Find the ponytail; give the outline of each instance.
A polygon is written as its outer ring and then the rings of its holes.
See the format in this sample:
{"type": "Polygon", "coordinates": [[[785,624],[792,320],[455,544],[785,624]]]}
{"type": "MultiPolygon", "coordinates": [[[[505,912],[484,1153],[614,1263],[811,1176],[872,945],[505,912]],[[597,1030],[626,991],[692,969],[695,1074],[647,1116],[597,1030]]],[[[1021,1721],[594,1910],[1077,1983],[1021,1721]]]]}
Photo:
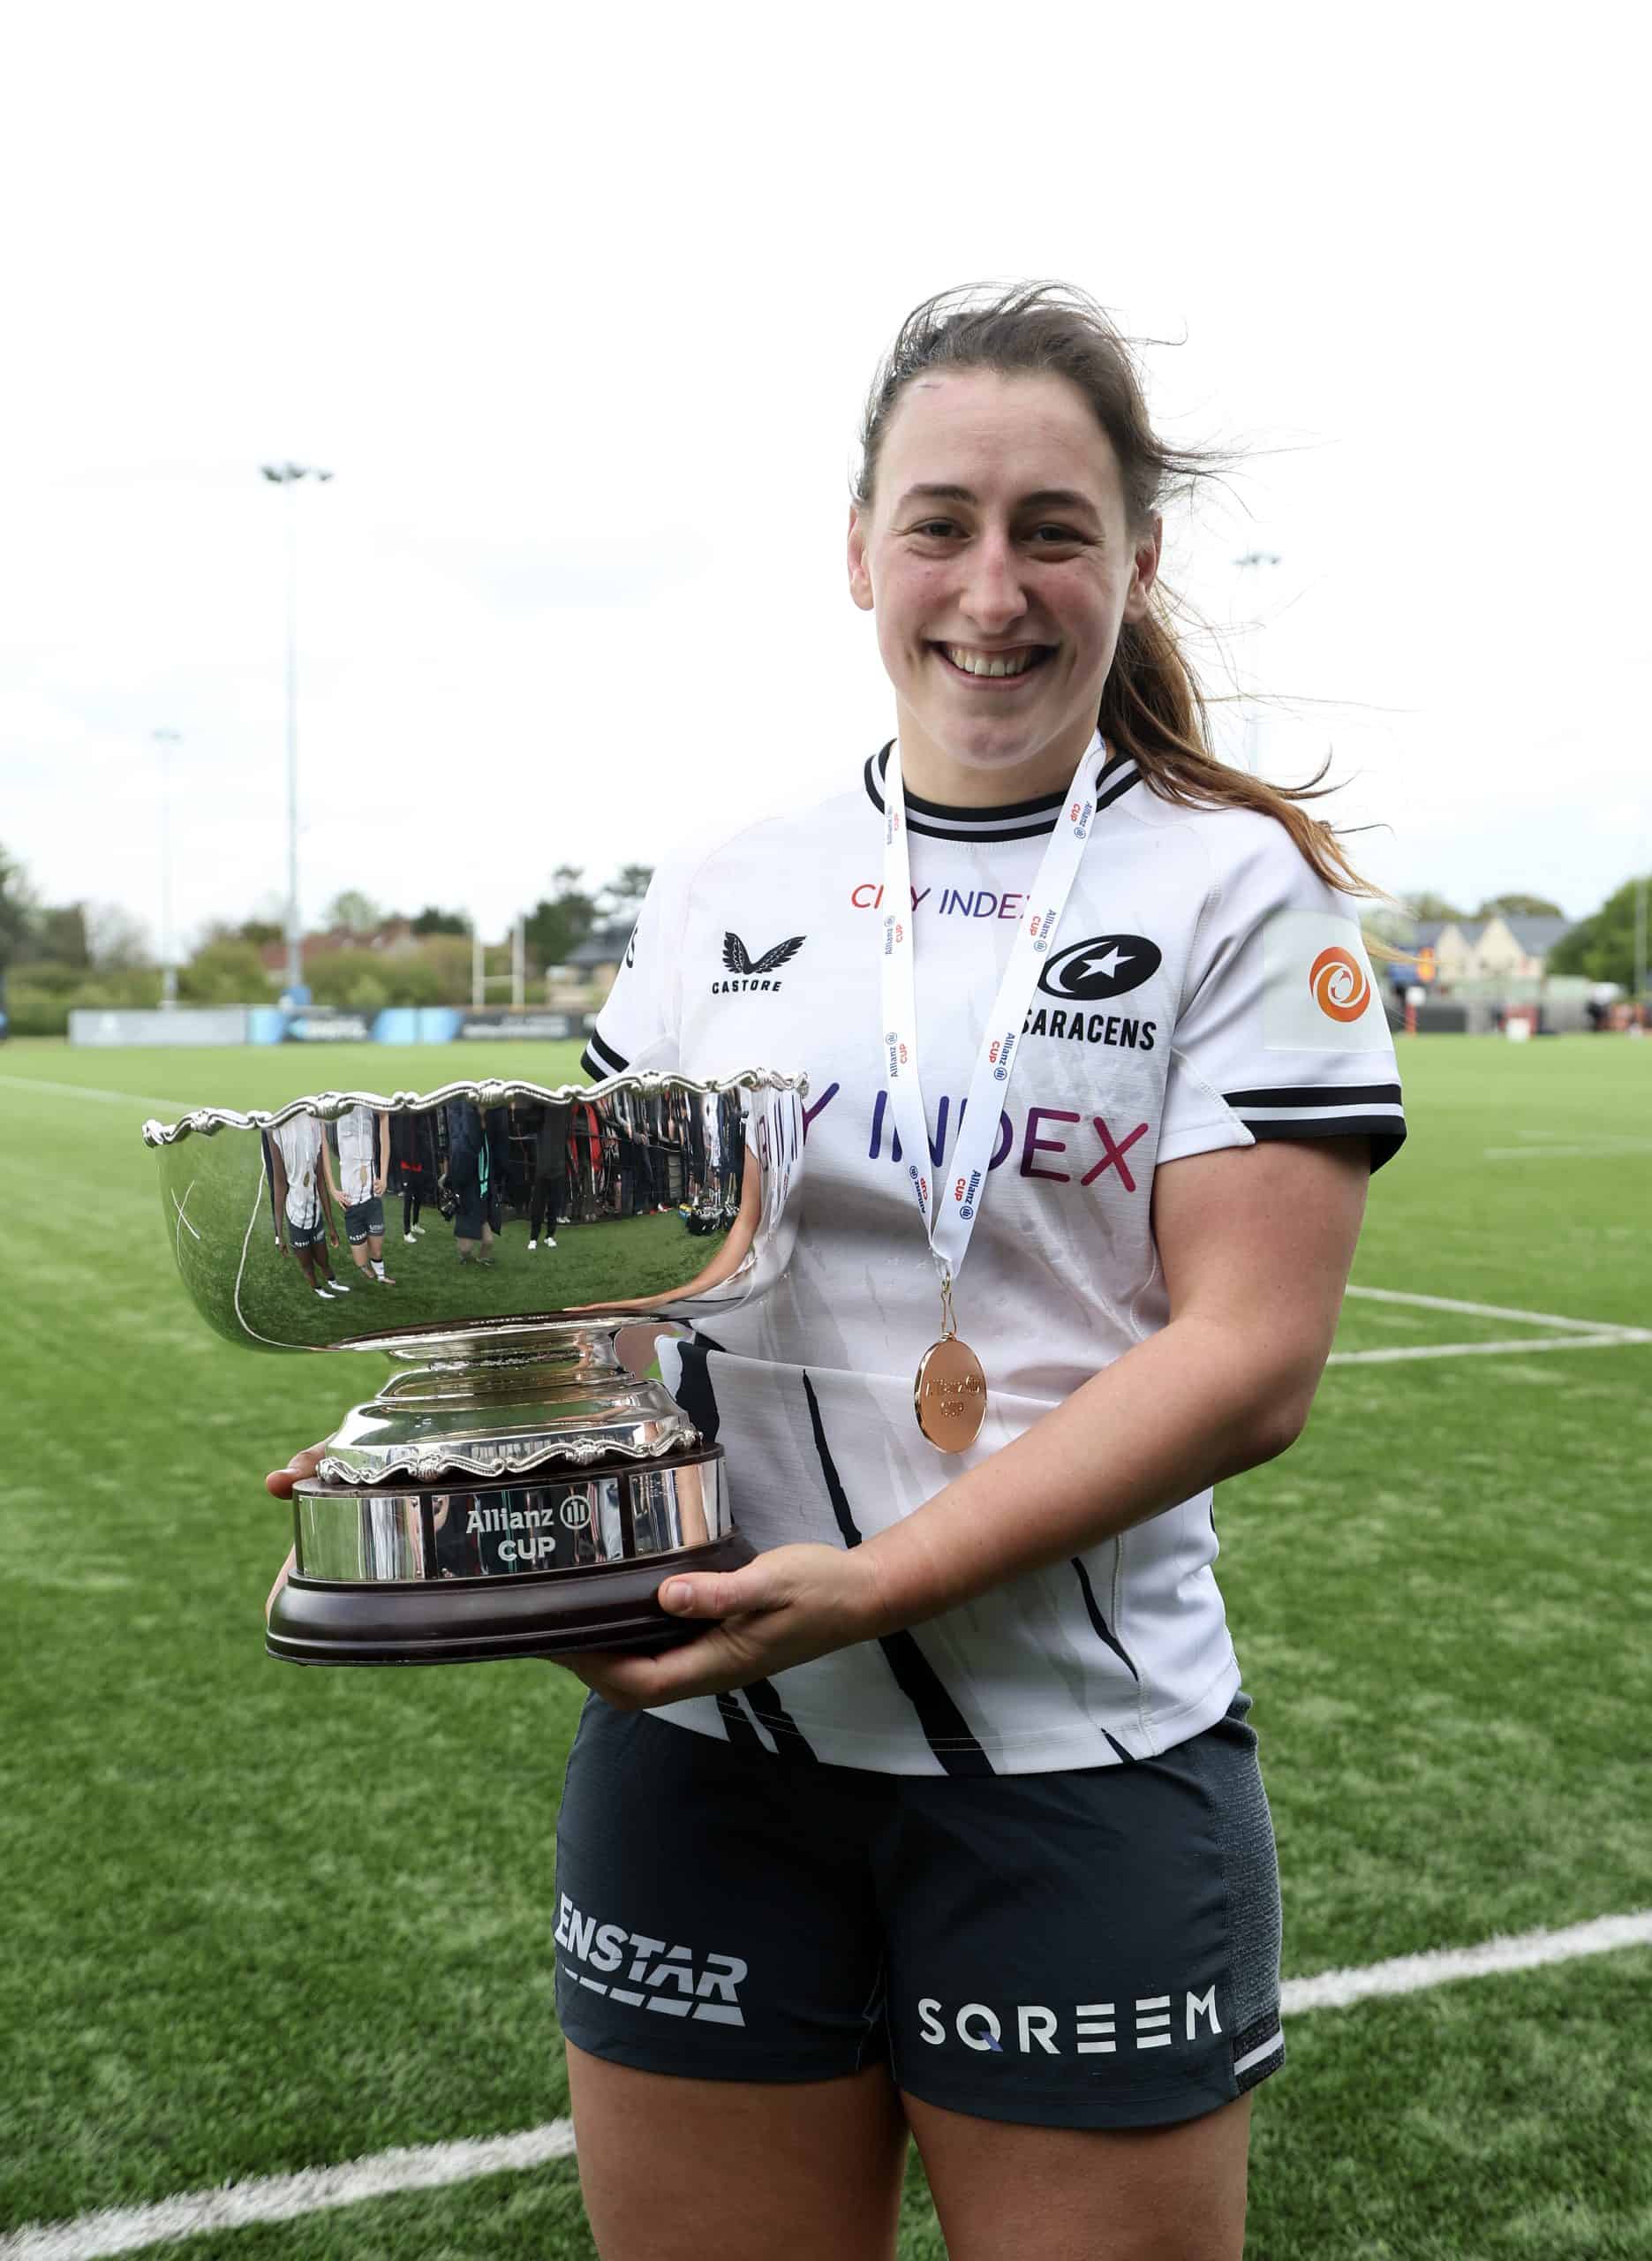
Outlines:
{"type": "Polygon", "coordinates": [[[1306,862],[1327,885],[1350,894],[1372,897],[1382,893],[1354,869],[1333,828],[1302,805],[1329,791],[1324,767],[1306,785],[1292,788],[1273,785],[1219,760],[1211,752],[1207,705],[1186,660],[1170,615],[1170,601],[1155,592],[1146,617],[1123,625],[1102,698],[1098,723],[1110,752],[1134,759],[1148,788],[1166,802],[1196,807],[1233,806],[1271,817],[1285,828],[1306,862]]]}

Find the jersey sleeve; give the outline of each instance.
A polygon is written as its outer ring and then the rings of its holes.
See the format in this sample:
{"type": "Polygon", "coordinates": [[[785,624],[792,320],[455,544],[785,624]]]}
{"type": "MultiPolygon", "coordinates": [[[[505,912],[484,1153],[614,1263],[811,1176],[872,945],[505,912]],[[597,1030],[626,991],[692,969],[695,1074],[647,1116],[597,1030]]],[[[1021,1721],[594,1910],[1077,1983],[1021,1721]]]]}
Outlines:
{"type": "Polygon", "coordinates": [[[687,907],[689,871],[667,867],[655,873],[628,943],[617,977],[581,1055],[581,1070],[594,1081],[634,1070],[671,1071],[680,1066],[681,936],[687,907]]]}
{"type": "Polygon", "coordinates": [[[1352,900],[1320,881],[1277,820],[1248,816],[1229,822],[1239,837],[1216,872],[1200,918],[1174,1035],[1158,1161],[1269,1140],[1366,1136],[1374,1170],[1396,1153],[1407,1131],[1393,1043],[1352,900]]]}

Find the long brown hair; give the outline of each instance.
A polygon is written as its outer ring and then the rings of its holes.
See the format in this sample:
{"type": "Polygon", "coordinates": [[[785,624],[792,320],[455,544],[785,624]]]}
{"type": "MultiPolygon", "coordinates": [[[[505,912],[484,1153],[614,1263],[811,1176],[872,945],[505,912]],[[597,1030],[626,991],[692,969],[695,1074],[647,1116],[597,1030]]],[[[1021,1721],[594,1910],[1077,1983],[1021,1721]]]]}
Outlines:
{"type": "MultiPolygon", "coordinates": [[[[1075,384],[1090,403],[1119,461],[1131,532],[1140,533],[1164,507],[1227,463],[1217,450],[1171,447],[1153,431],[1134,352],[1103,307],[1075,286],[1031,281],[1004,288],[967,285],[928,298],[908,316],[873,379],[862,423],[861,468],[852,493],[858,507],[871,508],[880,449],[896,405],[914,379],[937,370],[985,369],[1003,375],[1057,374],[1075,384]]],[[[1206,701],[1176,631],[1176,600],[1156,580],[1144,619],[1123,624],[1102,697],[1098,722],[1111,751],[1135,760],[1148,787],[1165,801],[1196,806],[1233,805],[1271,816],[1284,826],[1315,873],[1333,887],[1361,895],[1380,894],[1354,869],[1333,828],[1303,805],[1325,793],[1324,770],[1294,789],[1267,783],[1218,760],[1211,746],[1206,701]]]]}

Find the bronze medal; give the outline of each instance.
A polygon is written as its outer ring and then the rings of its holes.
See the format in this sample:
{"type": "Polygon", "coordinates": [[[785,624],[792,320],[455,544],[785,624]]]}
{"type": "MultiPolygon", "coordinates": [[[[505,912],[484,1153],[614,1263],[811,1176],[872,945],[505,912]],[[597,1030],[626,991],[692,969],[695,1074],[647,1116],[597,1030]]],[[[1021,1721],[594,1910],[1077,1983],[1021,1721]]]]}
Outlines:
{"type": "Polygon", "coordinates": [[[918,1425],[927,1439],[941,1452],[953,1453],[966,1449],[978,1436],[986,1407],[986,1385],[983,1368],[974,1351],[954,1335],[948,1332],[932,1344],[921,1359],[915,1379],[914,1406],[918,1425]]]}

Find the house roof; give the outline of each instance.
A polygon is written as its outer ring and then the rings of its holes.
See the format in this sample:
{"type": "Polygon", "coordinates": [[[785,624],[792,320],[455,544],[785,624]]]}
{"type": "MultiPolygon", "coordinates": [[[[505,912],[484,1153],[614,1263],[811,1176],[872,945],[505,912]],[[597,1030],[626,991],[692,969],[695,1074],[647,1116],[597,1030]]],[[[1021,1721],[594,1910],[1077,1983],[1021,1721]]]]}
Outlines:
{"type": "MultiPolygon", "coordinates": [[[[1562,916],[1496,913],[1528,956],[1543,959],[1575,923],[1562,916]]],[[[1413,929],[1412,948],[1437,947],[1440,938],[1449,929],[1454,928],[1471,949],[1478,944],[1491,922],[1490,919],[1428,920],[1416,922],[1413,929]]]]}
{"type": "Polygon", "coordinates": [[[1503,914],[1505,923],[1528,955],[1541,957],[1546,956],[1572,927],[1574,922],[1562,916],[1503,914]]]}
{"type": "Polygon", "coordinates": [[[574,966],[590,967],[616,964],[623,958],[635,923],[630,920],[607,924],[594,929],[570,955],[566,962],[574,966]]]}

